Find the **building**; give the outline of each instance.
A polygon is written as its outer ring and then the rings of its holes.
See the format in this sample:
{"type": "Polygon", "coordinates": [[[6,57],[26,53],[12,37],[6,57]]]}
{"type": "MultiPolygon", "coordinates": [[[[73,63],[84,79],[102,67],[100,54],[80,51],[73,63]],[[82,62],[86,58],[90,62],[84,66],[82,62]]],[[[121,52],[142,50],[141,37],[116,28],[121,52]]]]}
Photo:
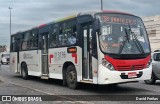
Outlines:
{"type": "Polygon", "coordinates": [[[151,46],[152,51],[159,49],[160,51],[160,15],[158,16],[159,15],[155,16],[145,17],[143,20],[146,27],[146,29],[148,33],[151,46]]]}

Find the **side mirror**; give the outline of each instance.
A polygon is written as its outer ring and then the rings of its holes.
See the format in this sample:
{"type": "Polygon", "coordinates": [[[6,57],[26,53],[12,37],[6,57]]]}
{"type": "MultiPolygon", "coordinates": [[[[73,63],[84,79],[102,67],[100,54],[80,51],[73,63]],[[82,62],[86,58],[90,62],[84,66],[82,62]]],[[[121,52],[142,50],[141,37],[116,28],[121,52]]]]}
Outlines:
{"type": "Polygon", "coordinates": [[[154,55],[153,57],[154,61],[160,61],[159,53],[155,54],[154,55]]]}

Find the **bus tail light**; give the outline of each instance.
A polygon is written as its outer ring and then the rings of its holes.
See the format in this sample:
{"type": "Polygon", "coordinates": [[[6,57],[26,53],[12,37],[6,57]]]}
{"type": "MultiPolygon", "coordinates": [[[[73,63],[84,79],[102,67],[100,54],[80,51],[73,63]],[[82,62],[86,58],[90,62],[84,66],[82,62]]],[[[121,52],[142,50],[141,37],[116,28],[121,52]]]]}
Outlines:
{"type": "Polygon", "coordinates": [[[148,61],[147,66],[147,68],[149,68],[152,62],[152,58],[148,61]]]}
{"type": "Polygon", "coordinates": [[[112,71],[115,71],[114,66],[110,63],[104,58],[102,60],[102,65],[112,71]]]}

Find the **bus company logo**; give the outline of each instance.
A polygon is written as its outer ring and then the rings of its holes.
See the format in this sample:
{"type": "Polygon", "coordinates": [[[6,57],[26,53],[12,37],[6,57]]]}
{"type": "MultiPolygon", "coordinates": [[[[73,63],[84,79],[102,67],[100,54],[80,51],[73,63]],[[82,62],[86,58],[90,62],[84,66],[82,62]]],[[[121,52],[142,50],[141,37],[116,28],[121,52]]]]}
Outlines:
{"type": "Polygon", "coordinates": [[[33,55],[32,57],[31,54],[28,54],[24,53],[23,56],[24,59],[33,59],[33,55]]]}
{"type": "Polygon", "coordinates": [[[2,96],[2,101],[11,101],[11,96],[2,96]]]}

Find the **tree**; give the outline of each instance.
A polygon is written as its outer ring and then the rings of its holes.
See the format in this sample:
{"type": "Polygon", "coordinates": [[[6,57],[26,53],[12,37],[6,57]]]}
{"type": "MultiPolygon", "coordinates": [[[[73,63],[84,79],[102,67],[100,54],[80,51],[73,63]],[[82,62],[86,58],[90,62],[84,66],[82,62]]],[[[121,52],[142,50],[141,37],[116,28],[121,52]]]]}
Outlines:
{"type": "Polygon", "coordinates": [[[0,52],[5,52],[7,47],[6,45],[0,45],[0,52]]]}

